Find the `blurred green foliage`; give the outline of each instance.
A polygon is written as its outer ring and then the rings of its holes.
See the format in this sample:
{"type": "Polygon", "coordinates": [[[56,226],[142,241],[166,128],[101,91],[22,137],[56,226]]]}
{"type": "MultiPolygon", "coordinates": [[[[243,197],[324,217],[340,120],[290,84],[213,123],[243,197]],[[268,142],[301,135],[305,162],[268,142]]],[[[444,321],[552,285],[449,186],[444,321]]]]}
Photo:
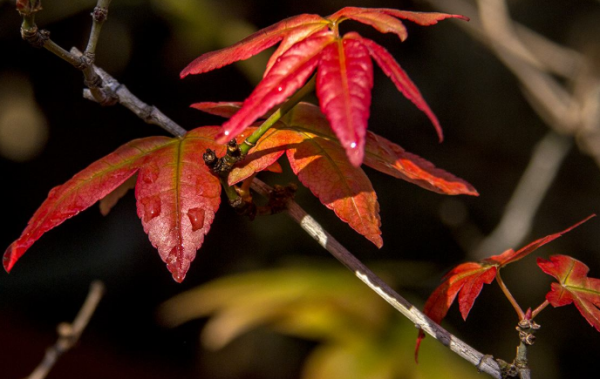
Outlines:
{"type": "Polygon", "coordinates": [[[209,349],[220,349],[248,331],[263,326],[283,334],[313,341],[317,343],[306,359],[301,378],[306,379],[349,378],[356,379],[407,379],[411,378],[428,379],[440,378],[451,379],[465,379],[478,377],[478,371],[442,345],[431,340],[424,344],[419,366],[414,361],[414,350],[417,331],[406,319],[395,313],[391,307],[345,269],[327,264],[315,263],[308,267],[297,265],[291,267],[245,273],[223,277],[181,294],[163,304],[159,312],[161,321],[170,326],[176,326],[196,318],[210,317],[201,335],[202,344],[209,349]]]}

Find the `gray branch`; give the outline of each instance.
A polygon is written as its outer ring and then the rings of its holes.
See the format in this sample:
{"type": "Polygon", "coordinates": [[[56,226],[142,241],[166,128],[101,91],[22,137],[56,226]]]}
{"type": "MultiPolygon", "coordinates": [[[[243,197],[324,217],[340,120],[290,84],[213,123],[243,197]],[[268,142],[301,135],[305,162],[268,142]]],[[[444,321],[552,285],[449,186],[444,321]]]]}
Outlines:
{"type": "MultiPolygon", "coordinates": [[[[370,288],[393,307],[421,329],[467,361],[477,367],[479,371],[484,372],[495,378],[501,378],[502,374],[498,364],[491,355],[485,355],[476,350],[446,330],[426,316],[420,310],[405,299],[390,287],[351,253],[323,228],[294,201],[289,200],[287,206],[287,214],[295,221],[315,240],[370,288]]],[[[272,190],[267,184],[255,178],[252,185],[253,189],[262,195],[268,197],[272,190]]]]}
{"type": "Polygon", "coordinates": [[[99,303],[105,291],[104,284],[99,281],[94,281],[91,285],[88,295],[82,307],[74,320],[72,324],[64,323],[60,324],[58,328],[59,337],[57,341],[54,345],[47,349],[45,356],[38,366],[26,379],[44,379],[61,356],[76,344],[84,330],[87,326],[99,303]]]}

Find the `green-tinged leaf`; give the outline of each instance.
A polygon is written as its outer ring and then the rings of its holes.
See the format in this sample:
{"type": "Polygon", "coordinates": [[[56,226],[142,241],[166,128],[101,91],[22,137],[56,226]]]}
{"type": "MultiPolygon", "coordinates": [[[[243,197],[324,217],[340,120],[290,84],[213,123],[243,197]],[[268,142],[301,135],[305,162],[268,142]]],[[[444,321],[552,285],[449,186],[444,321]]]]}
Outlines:
{"type": "Polygon", "coordinates": [[[210,228],[220,203],[220,182],[210,171],[203,162],[202,155],[208,148],[217,149],[222,156],[224,149],[215,144],[214,138],[218,131],[216,127],[202,127],[189,132],[183,139],[175,139],[173,143],[155,152],[148,158],[140,170],[136,187],[137,210],[145,231],[176,281],[181,282],[185,277],[190,265],[210,228]]]}
{"type": "Polygon", "coordinates": [[[589,269],[584,263],[571,257],[563,255],[553,255],[548,261],[538,257],[537,263],[543,272],[552,276],[558,280],[558,283],[552,283],[550,292],[546,295],[546,299],[555,307],[565,306],[573,303],[585,319],[600,333],[600,279],[587,277],[589,269]]]}
{"type": "Polygon", "coordinates": [[[137,212],[153,246],[157,248],[161,257],[176,281],[181,282],[209,230],[220,202],[220,182],[203,163],[202,154],[209,148],[221,155],[225,153],[225,147],[215,143],[214,138],[219,131],[219,127],[205,127],[195,129],[182,138],[151,137],[132,141],[86,168],[64,184],[53,189],[46,200],[34,215],[20,238],[11,244],[4,256],[4,266],[7,272],[32,244],[46,232],[102,199],[101,210],[105,215],[112,206],[132,185],[125,182],[136,174],[135,194],[137,201],[137,212]]]}
{"type": "Polygon", "coordinates": [[[11,271],[15,263],[29,248],[36,241],[45,233],[86,209],[113,191],[135,173],[146,156],[170,143],[171,139],[164,137],[150,137],[132,141],[103,158],[95,162],[65,183],[52,189],[48,196],[29,221],[27,226],[20,237],[9,246],[4,255],[3,264],[6,271],[11,271]]]}
{"type": "MultiPolygon", "coordinates": [[[[426,302],[423,312],[438,324],[442,321],[458,294],[459,309],[465,322],[468,315],[481,291],[484,284],[490,284],[496,277],[498,271],[506,265],[523,258],[535,250],[568,232],[596,215],[592,215],[561,232],[546,236],[531,243],[516,252],[510,249],[501,254],[485,259],[481,263],[471,262],[460,264],[444,276],[442,284],[434,290],[426,302]]],[[[420,344],[425,335],[423,331],[419,331],[415,355],[417,357],[420,344]]]]}

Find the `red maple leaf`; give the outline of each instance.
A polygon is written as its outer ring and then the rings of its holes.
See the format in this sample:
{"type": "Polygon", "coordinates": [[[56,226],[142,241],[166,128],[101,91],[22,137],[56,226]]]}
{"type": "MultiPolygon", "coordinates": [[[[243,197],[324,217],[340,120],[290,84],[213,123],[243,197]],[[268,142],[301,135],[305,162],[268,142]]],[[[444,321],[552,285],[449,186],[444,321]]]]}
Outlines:
{"type": "MultiPolygon", "coordinates": [[[[299,178],[320,200],[323,204],[334,211],[338,217],[380,248],[383,242],[381,238],[379,208],[376,195],[370,181],[362,169],[350,164],[339,141],[332,132],[327,119],[316,106],[308,103],[300,103],[262,136],[245,160],[230,173],[228,180],[231,185],[244,180],[274,163],[285,153],[292,169],[299,178]]],[[[477,191],[467,182],[436,167],[431,163],[417,156],[407,152],[399,146],[371,132],[367,132],[364,164],[392,176],[411,182],[429,190],[444,194],[456,195],[461,194],[478,195],[477,191]]],[[[225,117],[231,117],[240,109],[241,103],[203,103],[193,104],[194,108],[225,117]]]]}
{"type": "Polygon", "coordinates": [[[9,246],[4,255],[3,264],[6,271],[10,271],[19,258],[45,233],[102,199],[108,197],[102,208],[103,213],[107,212],[129,184],[125,183],[136,174],[135,193],[137,201],[137,212],[153,246],[157,248],[161,258],[176,281],[182,282],[213,221],[215,213],[219,207],[221,186],[219,181],[203,163],[202,155],[208,147],[220,154],[225,154],[225,147],[213,141],[219,131],[219,127],[202,127],[189,132],[183,138],[151,137],[131,141],[110,154],[92,164],[65,183],[52,189],[47,198],[35,213],[20,237],[9,246]],[[116,189],[118,193],[112,194],[116,189]]]}
{"type": "Polygon", "coordinates": [[[342,21],[350,19],[369,25],[383,33],[396,33],[402,42],[408,35],[400,19],[408,20],[426,26],[448,18],[468,19],[464,16],[439,13],[422,13],[383,8],[365,8],[347,7],[327,17],[305,14],[289,18],[255,33],[243,40],[229,47],[202,55],[187,66],[181,73],[181,77],[206,72],[250,57],[279,42],[280,46],[270,58],[263,79],[244,102],[242,108],[225,123],[217,138],[220,143],[238,134],[271,109],[285,100],[304,85],[313,72],[317,69],[317,86],[316,91],[322,110],[345,151],[351,164],[357,167],[363,162],[367,124],[371,99],[370,93],[373,83],[372,58],[402,93],[427,115],[435,127],[441,141],[442,131],[438,121],[416,87],[393,57],[380,45],[353,32],[340,36],[338,28],[342,21]]]}
{"type": "MultiPolygon", "coordinates": [[[[505,266],[521,259],[541,247],[573,229],[596,215],[592,215],[578,223],[560,232],[539,239],[516,251],[510,249],[499,255],[492,256],[480,262],[469,262],[458,265],[444,276],[442,284],[430,295],[425,304],[423,312],[435,322],[439,324],[446,315],[458,294],[459,309],[465,321],[484,285],[492,283],[497,276],[498,271],[505,266]]],[[[417,342],[416,355],[421,341],[426,335],[420,330],[417,342]]]]}
{"type": "Polygon", "coordinates": [[[546,296],[547,301],[555,307],[564,306],[573,303],[582,315],[596,330],[600,332],[600,279],[590,278],[587,276],[589,269],[585,264],[569,256],[561,255],[550,256],[550,260],[546,260],[538,258],[537,263],[543,272],[556,278],[558,283],[551,283],[551,290],[546,296]]]}

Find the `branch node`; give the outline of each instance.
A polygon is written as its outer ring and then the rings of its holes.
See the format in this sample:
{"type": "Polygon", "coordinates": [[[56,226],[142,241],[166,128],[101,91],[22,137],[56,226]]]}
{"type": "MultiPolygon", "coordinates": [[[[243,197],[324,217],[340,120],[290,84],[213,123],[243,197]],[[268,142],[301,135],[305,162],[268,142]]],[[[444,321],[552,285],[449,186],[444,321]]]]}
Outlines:
{"type": "Polygon", "coordinates": [[[46,43],[50,37],[50,32],[46,30],[40,30],[35,25],[29,28],[25,28],[21,27],[21,34],[22,38],[26,41],[32,46],[36,48],[43,48],[46,43]]]}
{"type": "Polygon", "coordinates": [[[76,68],[82,71],[90,67],[94,64],[95,56],[95,54],[91,52],[84,52],[79,59],[79,64],[76,68]]]}
{"type": "Polygon", "coordinates": [[[94,22],[102,23],[106,21],[108,17],[108,9],[103,7],[96,6],[91,14],[92,18],[93,18],[94,22]]]}
{"type": "Polygon", "coordinates": [[[297,190],[297,184],[291,183],[286,186],[275,185],[272,190],[269,194],[269,200],[268,205],[271,214],[279,213],[287,209],[288,201],[293,199],[297,190]]]}

